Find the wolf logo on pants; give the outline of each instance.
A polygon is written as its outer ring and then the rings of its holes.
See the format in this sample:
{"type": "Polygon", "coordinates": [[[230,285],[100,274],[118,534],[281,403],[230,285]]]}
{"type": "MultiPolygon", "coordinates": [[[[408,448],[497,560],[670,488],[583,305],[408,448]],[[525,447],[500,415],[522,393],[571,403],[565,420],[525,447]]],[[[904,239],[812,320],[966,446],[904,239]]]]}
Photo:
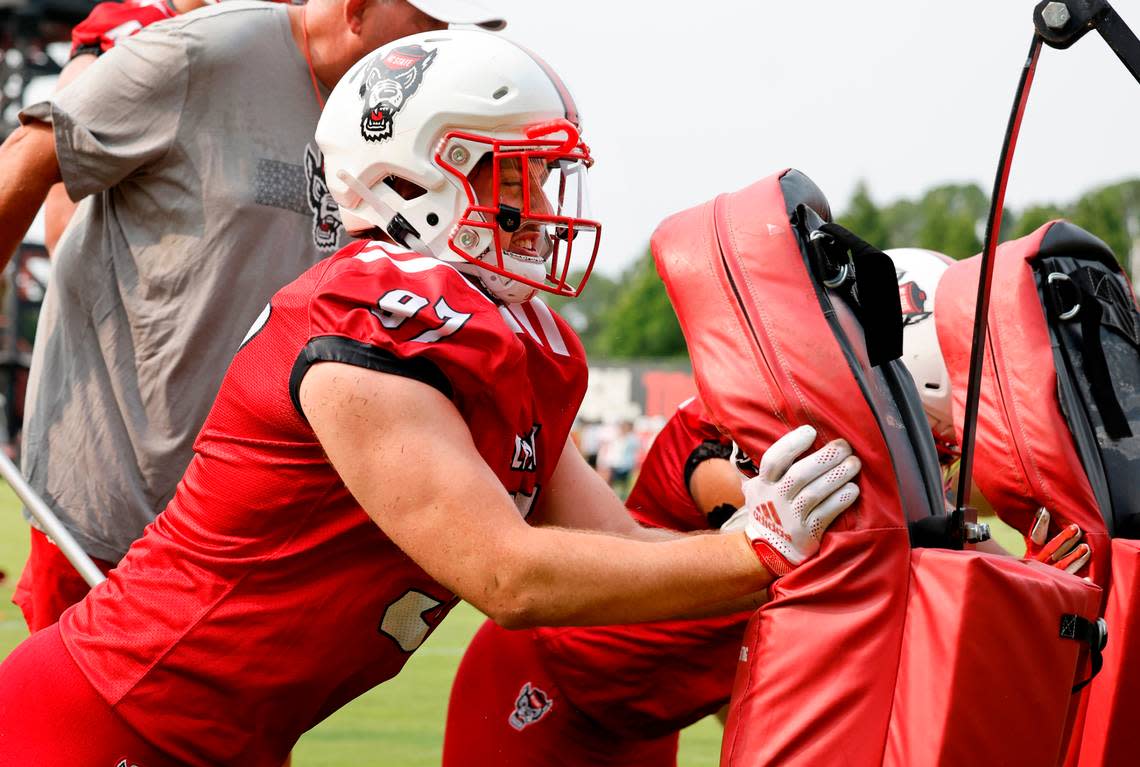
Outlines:
{"type": "Polygon", "coordinates": [[[515,705],[515,711],[511,713],[508,720],[511,727],[519,731],[541,719],[550,709],[553,701],[545,692],[527,682],[521,690],[515,705]]]}

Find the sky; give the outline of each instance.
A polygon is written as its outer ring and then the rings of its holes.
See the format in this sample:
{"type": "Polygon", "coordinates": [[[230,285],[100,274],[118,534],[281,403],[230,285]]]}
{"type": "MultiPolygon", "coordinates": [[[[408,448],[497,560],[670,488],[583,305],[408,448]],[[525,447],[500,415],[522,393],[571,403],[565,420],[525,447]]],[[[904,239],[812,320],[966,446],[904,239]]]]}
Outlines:
{"type": "MultiPolygon", "coordinates": [[[[598,269],[613,276],[645,252],[652,230],[667,216],[792,166],[804,172],[822,188],[837,212],[844,210],[859,179],[866,180],[876,203],[885,204],[947,182],[977,182],[989,194],[1016,86],[1031,40],[1033,0],[748,0],[574,0],[565,4],[528,0],[482,0],[510,19],[506,34],[546,58],[571,87],[583,117],[585,138],[597,159],[590,178],[591,204],[604,229],[598,269]]],[[[1026,114],[1007,196],[1007,206],[1070,201],[1097,185],[1140,175],[1140,88],[1100,38],[1092,32],[1067,51],[1044,49],[1026,114]]],[[[1140,33],[1140,0],[1112,0],[1114,8],[1140,33]]]]}

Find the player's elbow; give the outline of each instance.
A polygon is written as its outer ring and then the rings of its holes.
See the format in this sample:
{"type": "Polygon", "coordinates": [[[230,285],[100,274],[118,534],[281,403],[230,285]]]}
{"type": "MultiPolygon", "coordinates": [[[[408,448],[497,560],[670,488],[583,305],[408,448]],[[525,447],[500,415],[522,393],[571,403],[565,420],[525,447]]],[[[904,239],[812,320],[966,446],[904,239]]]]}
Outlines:
{"type": "Polygon", "coordinates": [[[468,600],[501,627],[512,630],[526,629],[558,622],[558,599],[552,586],[552,575],[550,566],[533,547],[508,545],[498,549],[481,581],[480,593],[468,600]]]}
{"type": "Polygon", "coordinates": [[[490,584],[477,607],[501,627],[511,630],[520,630],[543,625],[544,612],[540,588],[532,570],[521,563],[508,563],[497,568],[490,580],[490,584]]]}
{"type": "Polygon", "coordinates": [[[538,617],[535,611],[524,605],[506,605],[487,616],[499,626],[508,630],[522,630],[535,628],[546,624],[538,617]]]}

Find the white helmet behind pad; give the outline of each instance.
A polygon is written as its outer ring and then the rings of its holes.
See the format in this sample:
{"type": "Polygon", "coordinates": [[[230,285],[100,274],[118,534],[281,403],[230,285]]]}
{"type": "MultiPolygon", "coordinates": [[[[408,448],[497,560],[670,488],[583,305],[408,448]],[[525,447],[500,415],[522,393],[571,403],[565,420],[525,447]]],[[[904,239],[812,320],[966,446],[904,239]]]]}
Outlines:
{"type": "Polygon", "coordinates": [[[914,380],[934,435],[943,448],[957,444],[952,417],[950,380],[938,340],[934,318],[936,289],[941,278],[952,261],[949,257],[934,251],[912,248],[886,250],[895,264],[904,321],[904,344],[902,360],[914,380]]]}
{"type": "Polygon", "coordinates": [[[448,30],[408,36],[382,47],[356,63],[330,94],[315,136],[324,156],[326,179],[347,231],[357,234],[379,227],[397,242],[446,261],[477,264],[485,286],[505,301],[526,300],[536,288],[562,295],[577,296],[592,269],[600,235],[600,224],[588,219],[585,177],[592,158],[579,136],[579,118],[574,101],[557,75],[541,59],[501,36],[473,30],[448,30]],[[509,232],[529,226],[541,232],[540,258],[516,258],[501,242],[499,227],[509,232]],[[499,172],[506,161],[525,168],[522,209],[500,203],[499,172]],[[477,201],[467,177],[485,155],[494,163],[495,199],[477,201]],[[580,255],[574,266],[584,274],[575,285],[568,283],[572,254],[580,255]]]}

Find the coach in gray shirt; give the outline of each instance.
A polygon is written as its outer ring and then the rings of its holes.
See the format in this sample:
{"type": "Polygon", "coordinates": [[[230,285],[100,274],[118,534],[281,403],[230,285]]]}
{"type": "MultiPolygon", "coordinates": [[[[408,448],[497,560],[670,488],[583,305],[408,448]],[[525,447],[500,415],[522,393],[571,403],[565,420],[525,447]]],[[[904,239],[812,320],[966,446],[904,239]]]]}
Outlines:
{"type": "MultiPolygon", "coordinates": [[[[311,0],[305,7],[233,1],[155,24],[115,47],[51,100],[28,107],[21,115],[22,126],[0,149],[0,266],[10,257],[52,183],[62,180],[71,199],[84,199],[59,243],[33,355],[24,438],[24,473],[88,553],[107,564],[117,562],[170,498],[192,454],[192,446],[240,339],[276,290],[337,247],[343,231],[327,191],[313,134],[327,90],[365,53],[395,38],[460,22],[499,28],[503,24],[467,0],[311,0]]],[[[17,595],[51,605],[59,569],[36,559],[47,543],[33,531],[33,552],[17,595]]],[[[24,611],[34,628],[53,622],[71,597],[46,610],[24,611]]]]}

